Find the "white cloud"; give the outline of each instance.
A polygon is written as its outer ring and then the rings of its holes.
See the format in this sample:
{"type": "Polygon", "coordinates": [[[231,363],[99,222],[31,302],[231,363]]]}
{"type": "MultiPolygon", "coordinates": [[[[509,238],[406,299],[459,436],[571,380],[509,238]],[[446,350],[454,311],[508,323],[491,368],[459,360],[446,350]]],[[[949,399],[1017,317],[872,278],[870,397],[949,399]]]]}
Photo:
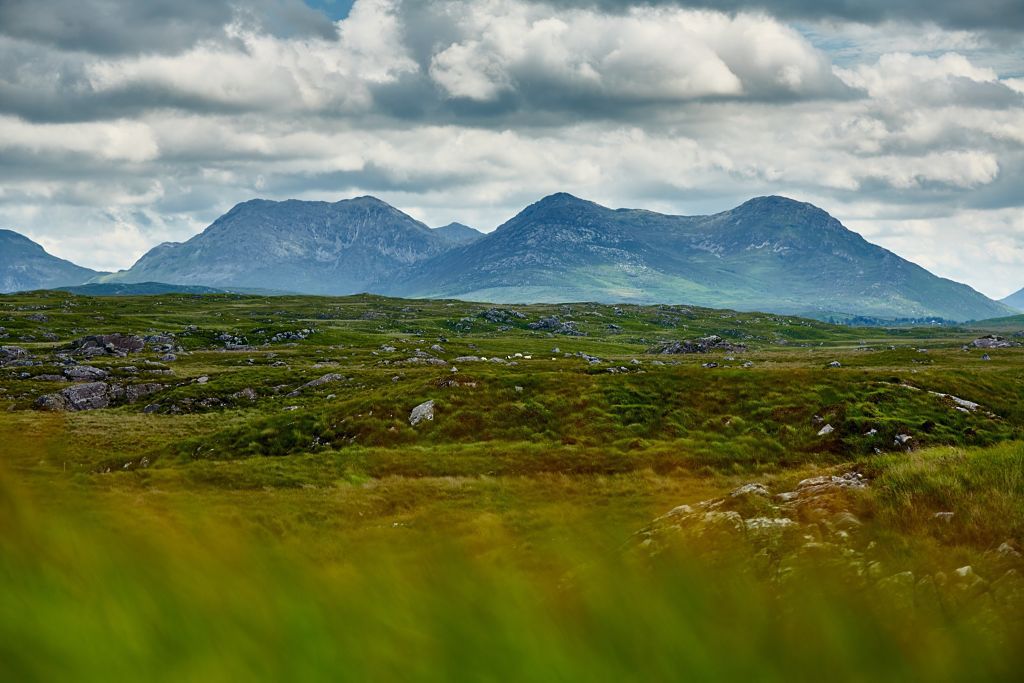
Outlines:
{"type": "Polygon", "coordinates": [[[91,156],[111,161],[140,162],[154,159],[160,152],[151,130],[143,123],[132,121],[91,122],[58,124],[33,124],[8,116],[0,116],[0,150],[21,150],[37,154],[57,152],[91,156]]]}
{"type": "Polygon", "coordinates": [[[614,206],[636,206],[682,214],[726,209],[756,194],[785,194],[816,203],[901,255],[998,295],[1023,286],[1021,202],[1011,183],[1024,164],[1024,84],[991,61],[991,52],[975,53],[972,35],[891,28],[892,44],[847,30],[843,40],[864,40],[864,50],[820,50],[794,28],[768,16],[646,7],[621,14],[514,0],[444,1],[359,0],[334,37],[319,34],[269,35],[254,22],[227,24],[221,35],[158,54],[79,55],[8,38],[0,39],[0,112],[17,98],[20,115],[0,115],[0,225],[24,231],[60,255],[99,268],[127,267],[149,245],[188,238],[237,202],[254,197],[335,199],[373,193],[433,225],[458,220],[489,230],[544,194],[564,190],[614,206]]]}
{"type": "Polygon", "coordinates": [[[507,0],[438,3],[438,10],[453,21],[460,37],[434,54],[430,64],[430,76],[449,96],[491,101],[507,91],[518,90],[525,93],[556,87],[569,94],[591,94],[611,98],[673,101],[715,96],[742,96],[771,97],[836,93],[838,85],[825,58],[796,31],[768,17],[744,14],[731,16],[713,12],[672,9],[637,8],[624,15],[609,15],[593,10],[557,10],[545,5],[507,0]]]}

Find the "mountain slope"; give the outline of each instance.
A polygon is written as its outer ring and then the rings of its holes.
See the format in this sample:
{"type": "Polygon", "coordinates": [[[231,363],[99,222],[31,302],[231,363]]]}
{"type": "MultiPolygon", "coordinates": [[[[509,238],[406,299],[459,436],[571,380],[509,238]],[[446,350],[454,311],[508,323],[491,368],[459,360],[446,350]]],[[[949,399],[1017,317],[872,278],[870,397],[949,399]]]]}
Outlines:
{"type": "Polygon", "coordinates": [[[288,291],[315,294],[347,294],[365,291],[370,282],[444,250],[450,244],[425,225],[381,201],[368,196],[334,203],[321,202],[252,200],[238,205],[188,242],[161,244],[142,257],[132,268],[105,279],[112,282],[150,282],[288,291]]]}
{"type": "Polygon", "coordinates": [[[1001,302],[1017,311],[1024,311],[1024,289],[1022,289],[1017,292],[1001,300],[1001,302]]]}
{"type": "Polygon", "coordinates": [[[452,244],[462,244],[474,241],[482,237],[485,234],[473,228],[457,222],[454,222],[444,226],[433,228],[434,233],[442,237],[448,242],[452,244]]]}
{"type": "Polygon", "coordinates": [[[383,286],[387,293],[427,297],[456,297],[500,302],[589,300],[680,303],[820,316],[843,313],[884,317],[939,317],[963,320],[1007,315],[1009,309],[962,284],[942,279],[849,231],[830,215],[811,205],[780,197],[755,198],[732,210],[710,216],[669,216],[641,210],[614,210],[562,193],[538,201],[487,236],[413,266],[383,286]]]}
{"type": "Polygon", "coordinates": [[[41,245],[16,232],[8,230],[0,230],[0,293],[51,288],[60,286],[82,284],[99,273],[51,255],[45,251],[41,245]]]}

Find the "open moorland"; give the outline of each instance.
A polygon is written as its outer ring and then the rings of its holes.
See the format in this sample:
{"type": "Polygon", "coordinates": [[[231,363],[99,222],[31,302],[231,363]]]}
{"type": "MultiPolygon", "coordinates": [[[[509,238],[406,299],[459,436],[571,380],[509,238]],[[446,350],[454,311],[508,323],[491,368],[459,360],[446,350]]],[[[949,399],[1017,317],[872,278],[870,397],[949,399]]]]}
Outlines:
{"type": "Polygon", "coordinates": [[[1024,626],[1024,320],[1011,318],[959,327],[853,328],[792,317],[681,306],[502,305],[357,296],[340,298],[178,294],[99,298],[39,291],[0,297],[0,660],[5,680],[211,680],[344,678],[354,680],[1020,680],[1024,626]]]}

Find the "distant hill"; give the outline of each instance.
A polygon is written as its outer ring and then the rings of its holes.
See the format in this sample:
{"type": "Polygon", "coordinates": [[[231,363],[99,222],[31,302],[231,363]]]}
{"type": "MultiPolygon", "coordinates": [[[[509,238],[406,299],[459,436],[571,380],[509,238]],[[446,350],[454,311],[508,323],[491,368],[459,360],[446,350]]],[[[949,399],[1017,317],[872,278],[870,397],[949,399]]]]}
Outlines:
{"type": "Polygon", "coordinates": [[[457,222],[453,222],[445,226],[434,228],[434,232],[450,243],[455,244],[462,244],[474,241],[484,236],[485,234],[473,228],[457,222]]]}
{"type": "Polygon", "coordinates": [[[83,283],[98,275],[97,271],[78,266],[70,262],[48,254],[41,245],[14,231],[0,229],[0,293],[41,289],[49,289],[65,285],[74,285],[83,283]]]}
{"type": "Polygon", "coordinates": [[[499,302],[550,302],[573,301],[682,303],[747,310],[761,310],[818,317],[839,314],[890,318],[933,317],[962,321],[1009,314],[1009,309],[963,284],[938,277],[884,249],[870,243],[816,206],[780,197],[759,197],[732,210],[709,216],[670,216],[643,210],[607,208],[560,192],[532,205],[488,235],[407,268],[405,273],[380,283],[386,294],[424,297],[450,297],[499,302]]]}
{"type": "Polygon", "coordinates": [[[1010,332],[1024,334],[1024,314],[991,319],[978,321],[971,324],[971,328],[976,329],[989,331],[1010,332]]]}
{"type": "Polygon", "coordinates": [[[227,290],[201,286],[178,285],[153,282],[135,283],[100,282],[66,287],[58,287],[57,289],[78,295],[91,296],[128,296],[155,295],[175,293],[188,294],[210,294],[223,293],[227,290]]]}
{"type": "Polygon", "coordinates": [[[365,291],[372,282],[451,247],[451,243],[424,224],[376,198],[364,197],[332,203],[321,202],[252,200],[238,205],[187,242],[162,244],[146,254],[130,269],[104,279],[108,282],[160,282],[230,288],[255,288],[313,294],[346,294],[365,291]]]}
{"type": "Polygon", "coordinates": [[[1024,289],[1022,289],[1017,292],[1001,300],[1002,303],[1018,311],[1024,311],[1024,289]]]}

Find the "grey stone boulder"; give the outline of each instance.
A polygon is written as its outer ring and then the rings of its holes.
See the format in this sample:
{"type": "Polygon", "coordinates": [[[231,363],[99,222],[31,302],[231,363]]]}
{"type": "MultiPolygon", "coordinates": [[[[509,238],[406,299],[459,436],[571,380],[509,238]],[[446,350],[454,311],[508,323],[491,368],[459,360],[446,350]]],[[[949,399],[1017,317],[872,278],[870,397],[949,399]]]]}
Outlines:
{"type": "Polygon", "coordinates": [[[647,354],[671,355],[706,353],[718,350],[730,352],[739,352],[747,350],[744,345],[732,343],[717,335],[711,335],[695,340],[669,341],[647,349],[647,354]]]}
{"type": "Polygon", "coordinates": [[[53,411],[80,411],[107,408],[110,404],[109,385],[103,382],[92,382],[67,388],[56,394],[50,394],[42,396],[36,401],[35,405],[38,409],[53,411]]]}
{"type": "Polygon", "coordinates": [[[138,335],[115,333],[102,335],[90,335],[74,341],[71,346],[72,350],[87,357],[104,355],[124,357],[131,353],[141,352],[145,347],[146,341],[138,335]]]}
{"type": "Polygon", "coordinates": [[[414,407],[410,413],[409,420],[410,425],[415,427],[424,421],[433,421],[434,417],[434,400],[429,400],[414,407]]]}
{"type": "Polygon", "coordinates": [[[108,375],[108,372],[99,368],[85,365],[68,367],[64,371],[64,375],[69,379],[73,381],[97,381],[105,379],[108,375]]]}
{"type": "Polygon", "coordinates": [[[32,357],[27,349],[16,346],[0,346],[0,366],[13,361],[26,360],[32,357]]]}

